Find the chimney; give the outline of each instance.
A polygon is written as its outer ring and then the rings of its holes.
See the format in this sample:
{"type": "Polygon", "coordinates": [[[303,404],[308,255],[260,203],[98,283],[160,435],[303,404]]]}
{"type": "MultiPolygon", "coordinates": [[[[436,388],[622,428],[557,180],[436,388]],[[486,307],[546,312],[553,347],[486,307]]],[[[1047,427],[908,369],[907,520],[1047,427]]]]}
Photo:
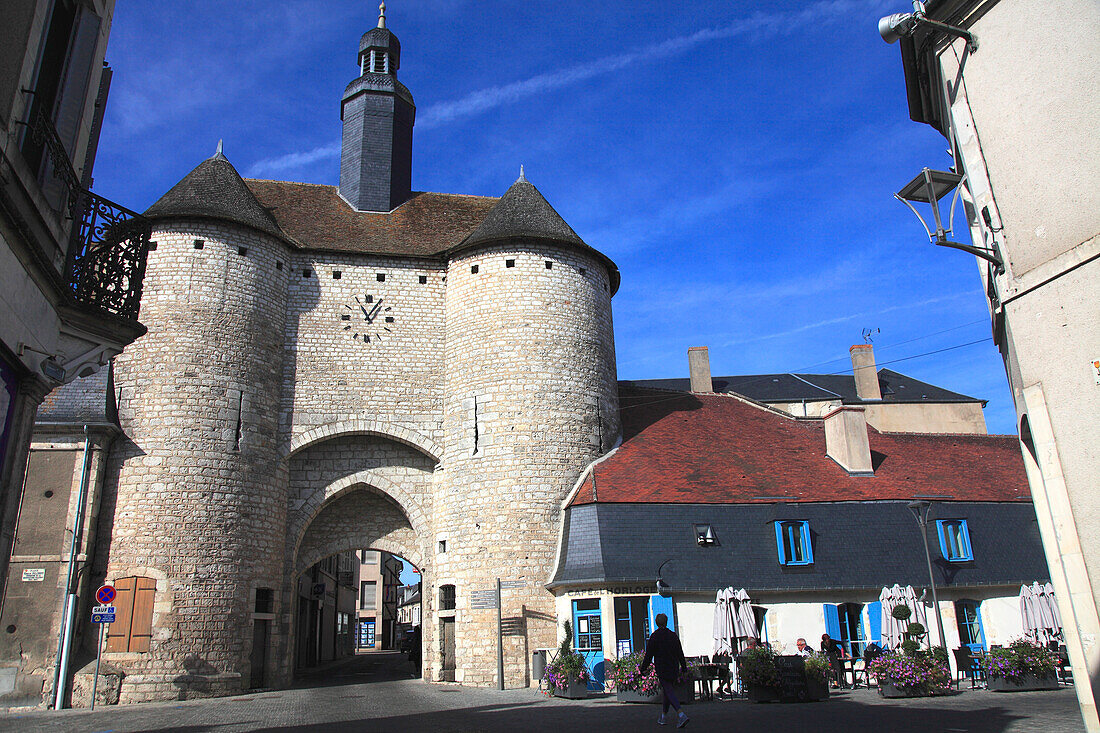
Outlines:
{"type": "Polygon", "coordinates": [[[688,351],[690,380],[690,388],[692,392],[700,392],[709,393],[713,392],[713,386],[710,367],[708,346],[701,347],[689,347],[688,351]]]}
{"type": "Polygon", "coordinates": [[[873,475],[865,411],[863,407],[845,406],[837,409],[825,416],[826,455],[835,461],[851,475],[873,475]]]}
{"type": "Polygon", "coordinates": [[[857,395],[862,400],[870,400],[881,401],[882,397],[878,380],[872,344],[857,344],[849,348],[852,363],[857,395]]]}

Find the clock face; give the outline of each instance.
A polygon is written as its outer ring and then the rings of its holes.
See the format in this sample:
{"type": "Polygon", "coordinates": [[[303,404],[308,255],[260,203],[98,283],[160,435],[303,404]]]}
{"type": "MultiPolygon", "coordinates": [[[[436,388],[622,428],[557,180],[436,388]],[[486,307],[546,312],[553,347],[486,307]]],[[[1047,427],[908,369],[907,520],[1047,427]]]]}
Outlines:
{"type": "Polygon", "coordinates": [[[380,343],[392,333],[395,322],[391,305],[385,303],[382,297],[376,297],[371,294],[356,295],[351,303],[344,304],[340,316],[343,331],[357,341],[367,344],[380,343]]]}

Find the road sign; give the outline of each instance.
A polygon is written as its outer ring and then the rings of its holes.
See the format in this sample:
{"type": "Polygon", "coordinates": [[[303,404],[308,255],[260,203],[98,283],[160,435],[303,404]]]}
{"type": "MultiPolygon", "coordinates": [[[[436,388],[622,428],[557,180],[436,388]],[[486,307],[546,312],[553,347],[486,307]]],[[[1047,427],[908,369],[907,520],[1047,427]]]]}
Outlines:
{"type": "Polygon", "coordinates": [[[495,589],[490,590],[479,590],[471,592],[471,609],[478,610],[495,609],[498,607],[497,600],[497,593],[495,589]]]}
{"type": "Polygon", "coordinates": [[[116,599],[116,591],[113,585],[107,584],[103,584],[96,592],[95,597],[98,603],[105,605],[111,604],[116,599]]]}
{"type": "Polygon", "coordinates": [[[91,623],[98,624],[114,624],[114,605],[98,605],[91,612],[91,623]]]}

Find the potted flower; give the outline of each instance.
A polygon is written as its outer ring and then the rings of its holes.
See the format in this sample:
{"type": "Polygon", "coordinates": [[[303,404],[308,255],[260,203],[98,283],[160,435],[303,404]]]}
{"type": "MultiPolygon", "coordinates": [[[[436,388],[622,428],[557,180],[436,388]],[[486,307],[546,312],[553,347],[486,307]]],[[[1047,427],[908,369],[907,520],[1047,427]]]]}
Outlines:
{"type": "MultiPolygon", "coordinates": [[[[639,650],[616,660],[609,660],[606,665],[608,681],[615,687],[617,701],[627,703],[653,703],[660,702],[662,698],[661,686],[652,664],[643,675],[640,670],[640,664],[644,655],[639,650]]],[[[681,675],[674,688],[677,697],[683,703],[694,701],[694,680],[695,665],[689,662],[689,668],[686,674],[681,675]]]]}
{"type": "Polygon", "coordinates": [[[1022,691],[1058,689],[1057,674],[1058,656],[1046,647],[1021,638],[1012,642],[1008,647],[990,649],[982,663],[983,670],[987,676],[987,688],[992,691],[1022,691]]]}
{"type": "Polygon", "coordinates": [[[906,652],[887,652],[876,658],[871,664],[872,673],[878,678],[881,696],[889,698],[927,696],[947,693],[951,688],[951,673],[942,649],[937,646],[937,650],[906,652]]]}
{"type": "Polygon", "coordinates": [[[767,702],[780,700],[780,677],[775,663],[773,651],[765,644],[744,650],[737,658],[739,674],[747,697],[754,702],[767,702]]]}
{"type": "Polygon", "coordinates": [[[807,700],[814,701],[829,698],[829,681],[831,674],[831,666],[828,656],[820,652],[816,652],[805,658],[804,665],[807,684],[807,700]]]}
{"type": "Polygon", "coordinates": [[[572,648],[572,626],[570,621],[566,619],[563,623],[564,637],[554,659],[546,665],[544,675],[549,687],[548,693],[558,698],[579,699],[588,697],[588,686],[590,675],[584,657],[572,648]]]}

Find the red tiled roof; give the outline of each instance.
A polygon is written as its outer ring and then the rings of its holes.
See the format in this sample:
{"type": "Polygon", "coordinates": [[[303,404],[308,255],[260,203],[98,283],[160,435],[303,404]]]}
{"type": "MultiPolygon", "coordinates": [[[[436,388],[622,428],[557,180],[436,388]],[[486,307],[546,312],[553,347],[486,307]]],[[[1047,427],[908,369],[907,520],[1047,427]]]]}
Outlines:
{"type": "Polygon", "coordinates": [[[493,197],[417,192],[405,203],[388,213],[361,212],[355,210],[339,196],[335,186],[252,179],[245,179],[245,183],[265,209],[271,213],[284,233],[306,248],[347,252],[430,257],[436,256],[457,245],[478,226],[499,199],[493,197]]]}
{"type": "MultiPolygon", "coordinates": [[[[793,419],[731,395],[703,395],[631,388],[619,388],[625,441],[614,454],[595,466],[595,501],[602,503],[748,503],[910,500],[916,497],[934,497],[940,501],[1031,501],[1018,440],[1013,436],[943,434],[884,433],[868,429],[875,476],[853,478],[827,455],[823,422],[793,419]]],[[[571,500],[573,506],[594,503],[591,476],[571,500]]]]}

